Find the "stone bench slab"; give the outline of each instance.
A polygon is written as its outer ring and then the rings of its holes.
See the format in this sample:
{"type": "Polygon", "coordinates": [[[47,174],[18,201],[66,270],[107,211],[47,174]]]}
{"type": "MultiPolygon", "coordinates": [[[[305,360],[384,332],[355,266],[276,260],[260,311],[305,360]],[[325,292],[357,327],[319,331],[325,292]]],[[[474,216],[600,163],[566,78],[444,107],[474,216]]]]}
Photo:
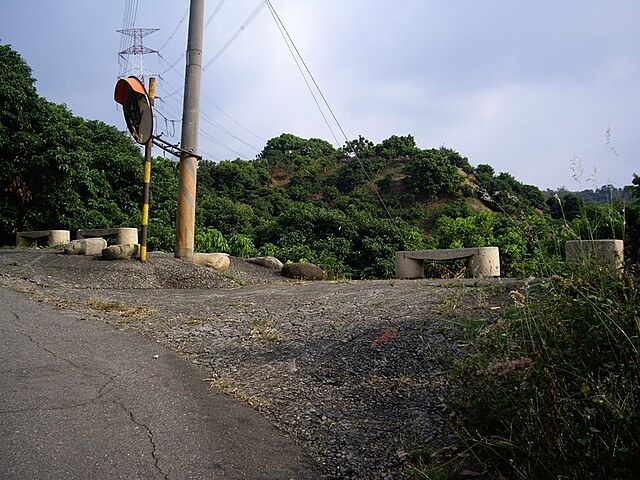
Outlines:
{"type": "Polygon", "coordinates": [[[474,255],[479,255],[481,251],[481,248],[462,248],[458,249],[444,249],[434,250],[412,251],[404,251],[398,253],[403,253],[405,258],[409,258],[417,260],[424,260],[441,261],[454,260],[468,258],[474,255]]]}
{"type": "Polygon", "coordinates": [[[101,237],[116,236],[116,244],[138,244],[138,232],[137,228],[119,227],[117,228],[89,229],[78,229],[75,236],[79,239],[101,237]]]}
{"type": "Polygon", "coordinates": [[[70,230],[43,230],[41,231],[25,231],[16,233],[16,245],[22,247],[37,246],[37,240],[43,238],[47,237],[47,244],[51,246],[58,245],[64,245],[70,241],[70,230]]]}
{"type": "Polygon", "coordinates": [[[492,277],[500,277],[500,266],[499,251],[498,247],[476,247],[474,248],[446,249],[436,250],[406,251],[400,251],[396,252],[395,261],[395,277],[398,279],[412,279],[424,277],[424,260],[437,261],[443,261],[463,259],[468,259],[468,269],[470,276],[475,278],[492,277]]]}

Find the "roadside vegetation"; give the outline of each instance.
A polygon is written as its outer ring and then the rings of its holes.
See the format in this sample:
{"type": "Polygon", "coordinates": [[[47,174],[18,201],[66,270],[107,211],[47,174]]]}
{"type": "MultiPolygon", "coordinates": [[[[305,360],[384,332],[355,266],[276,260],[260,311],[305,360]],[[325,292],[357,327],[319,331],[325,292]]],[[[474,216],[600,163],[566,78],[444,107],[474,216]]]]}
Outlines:
{"type": "Polygon", "coordinates": [[[510,293],[514,305],[498,320],[492,322],[476,318],[457,318],[456,324],[465,340],[474,346],[474,354],[459,360],[444,359],[442,364],[458,387],[454,396],[444,401],[452,419],[454,442],[446,448],[437,451],[417,450],[412,453],[413,465],[407,472],[407,478],[436,480],[454,478],[555,479],[635,479],[640,473],[640,313],[640,286],[636,269],[619,279],[590,265],[581,265],[544,280],[538,280],[510,293]]]}
{"type": "MultiPolygon", "coordinates": [[[[449,147],[420,149],[411,135],[392,136],[377,145],[361,136],[338,148],[321,139],[305,139],[286,133],[268,141],[256,160],[200,161],[195,246],[198,251],[223,251],[237,256],[274,255],[284,262],[311,261],[336,279],[393,278],[394,253],[399,250],[499,246],[504,276],[545,278],[527,283],[527,288],[512,292],[514,306],[496,323],[461,320],[460,333],[475,345],[475,355],[446,365],[459,385],[459,395],[448,402],[459,442],[439,452],[415,451],[409,477],[435,479],[482,475],[488,478],[640,478],[640,387],[640,321],[637,265],[640,245],[640,177],[635,175],[626,189],[606,185],[574,194],[565,190],[543,192],[487,165],[472,166],[468,159],[449,147]],[[592,265],[566,266],[563,256],[567,239],[624,239],[627,268],[623,278],[614,277],[592,265]]],[[[16,231],[134,226],[140,223],[142,155],[130,138],[113,127],[74,116],[64,105],[56,105],[39,96],[29,67],[9,45],[0,46],[0,245],[14,245],[16,231]]],[[[177,163],[160,156],[153,159],[148,249],[169,251],[173,248],[178,178],[177,163]]],[[[440,276],[462,276],[465,265],[453,264],[432,266],[440,276]]],[[[253,336],[268,338],[268,325],[255,325],[253,336]]]]}

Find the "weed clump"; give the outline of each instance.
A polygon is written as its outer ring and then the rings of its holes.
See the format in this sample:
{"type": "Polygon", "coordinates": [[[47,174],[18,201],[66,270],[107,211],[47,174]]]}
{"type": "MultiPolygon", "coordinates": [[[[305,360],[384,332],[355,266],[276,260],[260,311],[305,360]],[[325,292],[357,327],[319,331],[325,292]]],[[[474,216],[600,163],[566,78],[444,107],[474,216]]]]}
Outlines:
{"type": "Polygon", "coordinates": [[[420,458],[414,472],[421,478],[443,478],[442,473],[481,472],[492,478],[582,478],[625,479],[640,478],[640,292],[640,282],[633,272],[617,279],[593,267],[550,278],[534,287],[512,292],[513,305],[500,321],[487,325],[480,335],[470,329],[466,332],[476,344],[476,353],[458,362],[452,370],[461,387],[448,406],[454,413],[458,443],[450,448],[420,458]]]}

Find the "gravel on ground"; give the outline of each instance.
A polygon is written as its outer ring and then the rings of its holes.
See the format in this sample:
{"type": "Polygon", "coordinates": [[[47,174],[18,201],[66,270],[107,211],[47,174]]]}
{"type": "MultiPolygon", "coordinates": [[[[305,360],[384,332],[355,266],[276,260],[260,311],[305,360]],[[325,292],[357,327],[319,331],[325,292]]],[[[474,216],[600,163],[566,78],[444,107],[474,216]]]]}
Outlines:
{"type": "Polygon", "coordinates": [[[409,478],[409,466],[414,452],[442,448],[451,441],[450,418],[442,403],[455,387],[441,360],[467,355],[474,346],[460,337],[457,326],[459,319],[497,319],[510,303],[508,292],[519,286],[519,282],[507,279],[331,281],[304,282],[285,279],[275,272],[233,257],[230,270],[224,274],[174,258],[171,254],[152,252],[145,264],[136,260],[105,261],[97,257],[63,255],[59,250],[0,250],[0,285],[13,288],[35,298],[144,335],[168,347],[203,368],[203,380],[223,392],[251,405],[280,429],[294,438],[323,470],[327,479],[384,479],[409,478]]]}

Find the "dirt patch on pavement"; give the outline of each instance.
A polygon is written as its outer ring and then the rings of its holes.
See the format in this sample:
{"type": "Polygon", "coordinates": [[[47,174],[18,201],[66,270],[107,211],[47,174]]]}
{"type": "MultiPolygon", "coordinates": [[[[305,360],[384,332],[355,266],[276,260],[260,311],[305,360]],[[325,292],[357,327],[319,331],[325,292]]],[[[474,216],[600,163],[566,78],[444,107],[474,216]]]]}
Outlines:
{"type": "Polygon", "coordinates": [[[467,354],[474,346],[459,340],[456,325],[460,318],[497,318],[509,303],[508,292],[519,285],[513,280],[398,280],[323,282],[288,281],[274,272],[234,258],[230,270],[223,275],[164,254],[150,254],[148,262],[128,261],[108,262],[91,257],[66,256],[52,250],[34,251],[0,250],[0,283],[37,298],[148,336],[203,367],[203,377],[214,387],[255,407],[281,429],[295,438],[324,471],[327,479],[388,479],[401,477],[414,450],[425,447],[436,449],[446,445],[450,437],[448,416],[441,403],[453,388],[440,360],[467,354]]]}

